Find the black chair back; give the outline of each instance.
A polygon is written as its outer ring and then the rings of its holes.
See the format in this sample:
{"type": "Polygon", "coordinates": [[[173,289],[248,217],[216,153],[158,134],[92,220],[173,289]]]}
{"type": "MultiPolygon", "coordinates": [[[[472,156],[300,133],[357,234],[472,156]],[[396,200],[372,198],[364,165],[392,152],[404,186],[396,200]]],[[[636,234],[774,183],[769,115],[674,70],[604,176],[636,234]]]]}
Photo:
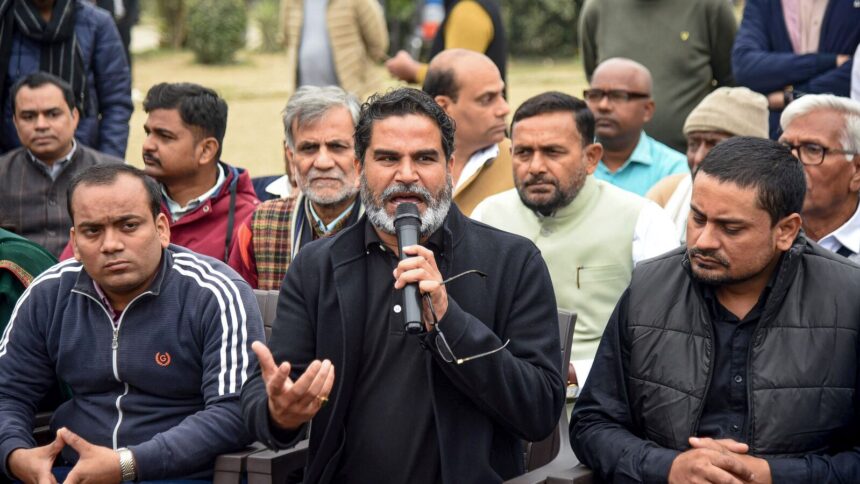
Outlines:
{"type": "Polygon", "coordinates": [[[277,290],[265,290],[255,289],[254,291],[264,324],[265,336],[267,341],[270,339],[272,326],[276,313],[279,291],[277,290]]]}

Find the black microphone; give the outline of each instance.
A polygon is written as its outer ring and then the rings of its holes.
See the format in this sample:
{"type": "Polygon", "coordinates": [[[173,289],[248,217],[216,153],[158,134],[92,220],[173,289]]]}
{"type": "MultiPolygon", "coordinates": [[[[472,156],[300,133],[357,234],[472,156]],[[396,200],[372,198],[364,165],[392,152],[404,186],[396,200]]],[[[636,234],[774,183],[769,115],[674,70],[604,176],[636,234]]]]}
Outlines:
{"type": "MultiPolygon", "coordinates": [[[[413,203],[401,203],[397,205],[394,223],[398,243],[399,259],[403,260],[408,257],[403,252],[404,246],[418,245],[421,221],[417,206],[413,203]]],[[[404,329],[408,334],[417,334],[422,332],[424,328],[421,309],[420,292],[417,283],[409,283],[402,289],[403,301],[404,329]]]]}

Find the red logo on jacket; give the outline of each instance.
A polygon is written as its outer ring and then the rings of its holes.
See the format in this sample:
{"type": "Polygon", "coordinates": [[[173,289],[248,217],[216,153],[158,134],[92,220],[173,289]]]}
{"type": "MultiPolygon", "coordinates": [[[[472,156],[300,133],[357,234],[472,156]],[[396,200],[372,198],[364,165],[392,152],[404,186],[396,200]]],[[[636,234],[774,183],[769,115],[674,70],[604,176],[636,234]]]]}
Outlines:
{"type": "Polygon", "coordinates": [[[155,359],[156,363],[160,366],[165,367],[169,366],[171,362],[171,356],[166,352],[163,354],[159,352],[155,354],[155,359]]]}

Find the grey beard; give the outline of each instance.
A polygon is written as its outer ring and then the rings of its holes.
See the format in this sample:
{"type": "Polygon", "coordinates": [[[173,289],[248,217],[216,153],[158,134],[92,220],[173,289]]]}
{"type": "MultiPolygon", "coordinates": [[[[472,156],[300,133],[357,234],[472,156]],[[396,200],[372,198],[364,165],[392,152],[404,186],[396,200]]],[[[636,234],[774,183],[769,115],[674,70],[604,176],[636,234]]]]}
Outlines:
{"type": "Polygon", "coordinates": [[[340,204],[354,197],[358,191],[358,190],[351,187],[350,188],[343,190],[332,196],[319,196],[311,190],[307,191],[301,190],[302,194],[304,194],[307,199],[319,206],[331,206],[340,204]]]}
{"type": "Polygon", "coordinates": [[[384,208],[384,204],[394,193],[408,193],[417,195],[423,198],[427,207],[421,215],[421,227],[420,232],[422,237],[429,236],[441,227],[449,211],[452,200],[452,179],[449,173],[446,177],[446,184],[440,192],[438,198],[434,198],[426,188],[418,185],[393,184],[384,190],[379,200],[367,185],[366,178],[362,172],[361,180],[360,196],[369,220],[377,228],[388,234],[396,235],[396,230],[394,224],[394,216],[387,213],[384,208]]]}
{"type": "Polygon", "coordinates": [[[305,177],[298,175],[296,178],[296,182],[299,189],[305,196],[310,201],[320,206],[328,206],[337,205],[346,201],[352,198],[357,194],[358,190],[352,185],[345,183],[343,189],[336,193],[330,196],[322,196],[318,194],[310,188],[310,184],[305,177]]]}

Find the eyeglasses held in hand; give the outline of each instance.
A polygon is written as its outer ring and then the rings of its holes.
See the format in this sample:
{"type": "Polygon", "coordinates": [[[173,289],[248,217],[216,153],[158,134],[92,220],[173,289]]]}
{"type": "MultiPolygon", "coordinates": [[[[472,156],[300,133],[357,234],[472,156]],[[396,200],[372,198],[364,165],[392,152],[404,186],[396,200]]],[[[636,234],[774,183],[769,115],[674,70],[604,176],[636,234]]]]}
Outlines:
{"type": "MultiPolygon", "coordinates": [[[[433,307],[432,300],[429,293],[424,293],[423,298],[427,302],[431,315],[433,321],[431,325],[436,333],[435,338],[435,345],[440,356],[446,363],[454,363],[460,365],[469,361],[491,355],[503,349],[510,343],[510,338],[500,347],[489,351],[466,357],[458,358],[454,353],[438,325],[438,318],[433,307]]],[[[468,275],[473,273],[483,278],[487,278],[486,274],[478,270],[469,270],[442,281],[441,284],[445,285],[463,276],[468,275]]]]}

